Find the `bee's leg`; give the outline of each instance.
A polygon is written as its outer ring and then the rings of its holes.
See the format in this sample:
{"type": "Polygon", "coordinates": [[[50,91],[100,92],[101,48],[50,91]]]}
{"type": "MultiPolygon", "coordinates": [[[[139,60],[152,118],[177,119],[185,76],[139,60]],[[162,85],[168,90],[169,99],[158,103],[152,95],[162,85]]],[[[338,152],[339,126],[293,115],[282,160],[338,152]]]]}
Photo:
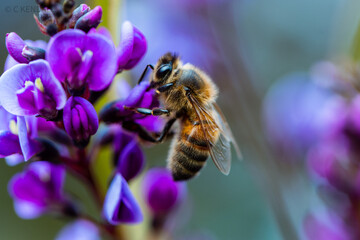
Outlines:
{"type": "Polygon", "coordinates": [[[156,93],[158,94],[169,90],[174,84],[175,83],[168,83],[164,85],[163,85],[158,88],[157,87],[156,93]]]}
{"type": "Polygon", "coordinates": [[[169,131],[176,120],[176,118],[171,118],[166,124],[162,132],[161,132],[159,137],[155,138],[153,137],[151,133],[148,132],[145,128],[138,124],[134,122],[123,122],[122,127],[130,131],[138,133],[139,137],[146,141],[157,143],[162,141],[164,138],[164,137],[168,135],[169,131]]]}
{"type": "Polygon", "coordinates": [[[124,109],[131,110],[144,115],[151,115],[155,116],[166,115],[170,115],[170,111],[166,109],[158,108],[149,109],[147,108],[135,108],[124,106],[123,105],[124,109]]]}
{"type": "Polygon", "coordinates": [[[145,68],[141,76],[138,81],[138,84],[140,84],[143,79],[144,78],[147,71],[149,67],[153,70],[154,70],[154,69],[153,65],[149,64],[145,67],[145,68]]]}
{"type": "Polygon", "coordinates": [[[160,135],[156,140],[156,142],[160,142],[165,138],[163,137],[167,136],[172,126],[176,120],[176,118],[173,118],[169,120],[168,119],[167,123],[166,123],[164,128],[160,135]]]}
{"type": "Polygon", "coordinates": [[[131,121],[126,121],[128,122],[123,122],[122,125],[123,128],[129,131],[137,133],[140,138],[146,141],[152,142],[154,143],[156,142],[156,138],[153,137],[151,133],[150,133],[142,126],[136,123],[131,121]]]}

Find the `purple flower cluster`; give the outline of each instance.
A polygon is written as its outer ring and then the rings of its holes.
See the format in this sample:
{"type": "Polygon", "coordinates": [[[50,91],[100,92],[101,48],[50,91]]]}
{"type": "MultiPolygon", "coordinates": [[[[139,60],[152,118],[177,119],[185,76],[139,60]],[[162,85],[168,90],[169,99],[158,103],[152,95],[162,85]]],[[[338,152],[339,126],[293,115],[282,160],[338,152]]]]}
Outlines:
{"type": "MultiPolygon", "coordinates": [[[[142,107],[151,108],[160,106],[155,93],[145,81],[131,89],[126,82],[121,82],[121,99],[107,105],[98,116],[93,103],[107,91],[117,73],[133,68],[143,57],[147,48],[147,42],[141,31],[127,21],[122,25],[121,40],[118,46],[114,44],[108,31],[104,28],[96,29],[101,21],[102,9],[99,5],[93,9],[84,4],[76,8],[73,1],[65,0],[62,6],[58,1],[37,1],[41,11],[35,19],[41,32],[50,36],[49,42],[24,40],[14,32],[7,34],[6,45],[9,55],[7,59],[4,72],[0,78],[0,157],[5,159],[10,166],[27,161],[23,171],[15,175],[9,183],[8,190],[14,201],[15,212],[21,217],[28,219],[51,213],[70,217],[75,220],[60,232],[56,239],[100,239],[101,229],[115,239],[117,234],[113,225],[142,222],[143,218],[142,211],[128,184],[133,179],[139,175],[145,166],[145,160],[137,134],[130,126],[136,126],[157,133],[162,125],[162,121],[152,116],[143,116],[123,107],[142,107]],[[89,218],[81,206],[81,202],[74,200],[64,187],[65,173],[70,173],[82,180],[91,189],[98,201],[102,210],[102,222],[89,218]],[[92,161],[105,145],[111,146],[113,172],[106,195],[102,196],[92,172],[92,161]],[[101,121],[112,125],[99,127],[101,121]]],[[[145,199],[154,215],[170,212],[185,194],[183,186],[174,182],[166,170],[152,170],[146,178],[145,199]]]]}
{"type": "Polygon", "coordinates": [[[304,229],[308,239],[315,240],[336,239],[347,240],[360,238],[360,219],[359,215],[360,199],[360,169],[359,165],[360,155],[359,147],[360,141],[360,95],[344,81],[339,69],[333,64],[326,61],[315,66],[311,75],[298,74],[290,76],[275,85],[268,94],[265,104],[265,117],[269,132],[270,139],[281,155],[287,159],[293,158],[297,155],[305,159],[310,172],[316,181],[320,194],[326,203],[325,207],[326,211],[321,214],[317,211],[308,215],[304,222],[304,229]]]}

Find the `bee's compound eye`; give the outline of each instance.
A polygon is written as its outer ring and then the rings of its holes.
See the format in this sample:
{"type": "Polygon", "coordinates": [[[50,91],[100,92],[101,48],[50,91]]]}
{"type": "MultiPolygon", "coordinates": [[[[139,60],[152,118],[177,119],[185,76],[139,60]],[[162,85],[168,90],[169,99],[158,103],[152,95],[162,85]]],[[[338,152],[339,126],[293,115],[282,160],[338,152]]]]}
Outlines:
{"type": "Polygon", "coordinates": [[[172,71],[172,66],[169,64],[165,64],[167,65],[163,65],[157,70],[156,75],[157,78],[162,79],[169,73],[172,71]]]}

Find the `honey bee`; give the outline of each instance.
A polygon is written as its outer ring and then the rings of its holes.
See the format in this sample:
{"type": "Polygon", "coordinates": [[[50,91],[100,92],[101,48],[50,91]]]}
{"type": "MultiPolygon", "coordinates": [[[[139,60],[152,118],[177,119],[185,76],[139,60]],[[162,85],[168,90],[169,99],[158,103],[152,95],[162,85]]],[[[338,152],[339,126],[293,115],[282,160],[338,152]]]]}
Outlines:
{"type": "Polygon", "coordinates": [[[171,145],[168,158],[168,167],[171,171],[174,180],[178,181],[187,180],[197,175],[210,155],[217,167],[223,174],[228,175],[231,167],[231,151],[230,143],[232,143],[239,158],[241,158],[241,153],[225,118],[215,101],[218,94],[218,89],[209,76],[201,70],[193,65],[188,63],[183,65],[180,59],[176,54],[166,53],[158,61],[155,67],[151,65],[147,65],[138,83],[140,83],[144,77],[149,66],[153,71],[150,81],[150,88],[154,88],[164,108],[147,109],[143,108],[131,108],[135,111],[147,115],[167,115],[169,119],[159,137],[155,139],[143,133],[139,136],[153,142],[161,142],[168,133],[175,121],[179,120],[179,130],[176,134],[171,145]]]}

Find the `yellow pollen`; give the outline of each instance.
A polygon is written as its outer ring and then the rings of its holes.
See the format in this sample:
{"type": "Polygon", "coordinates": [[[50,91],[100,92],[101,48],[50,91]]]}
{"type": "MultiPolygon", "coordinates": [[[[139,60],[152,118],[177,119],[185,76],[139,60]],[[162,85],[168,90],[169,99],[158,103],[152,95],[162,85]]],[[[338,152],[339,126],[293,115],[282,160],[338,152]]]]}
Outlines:
{"type": "Polygon", "coordinates": [[[42,92],[44,92],[44,87],[40,78],[36,78],[35,82],[35,86],[42,92]]]}
{"type": "Polygon", "coordinates": [[[33,84],[31,81],[25,81],[25,87],[27,87],[33,84]]]}
{"type": "Polygon", "coordinates": [[[18,135],[18,127],[16,122],[14,121],[16,120],[12,120],[9,122],[9,126],[10,132],[16,135],[18,135]]]}

